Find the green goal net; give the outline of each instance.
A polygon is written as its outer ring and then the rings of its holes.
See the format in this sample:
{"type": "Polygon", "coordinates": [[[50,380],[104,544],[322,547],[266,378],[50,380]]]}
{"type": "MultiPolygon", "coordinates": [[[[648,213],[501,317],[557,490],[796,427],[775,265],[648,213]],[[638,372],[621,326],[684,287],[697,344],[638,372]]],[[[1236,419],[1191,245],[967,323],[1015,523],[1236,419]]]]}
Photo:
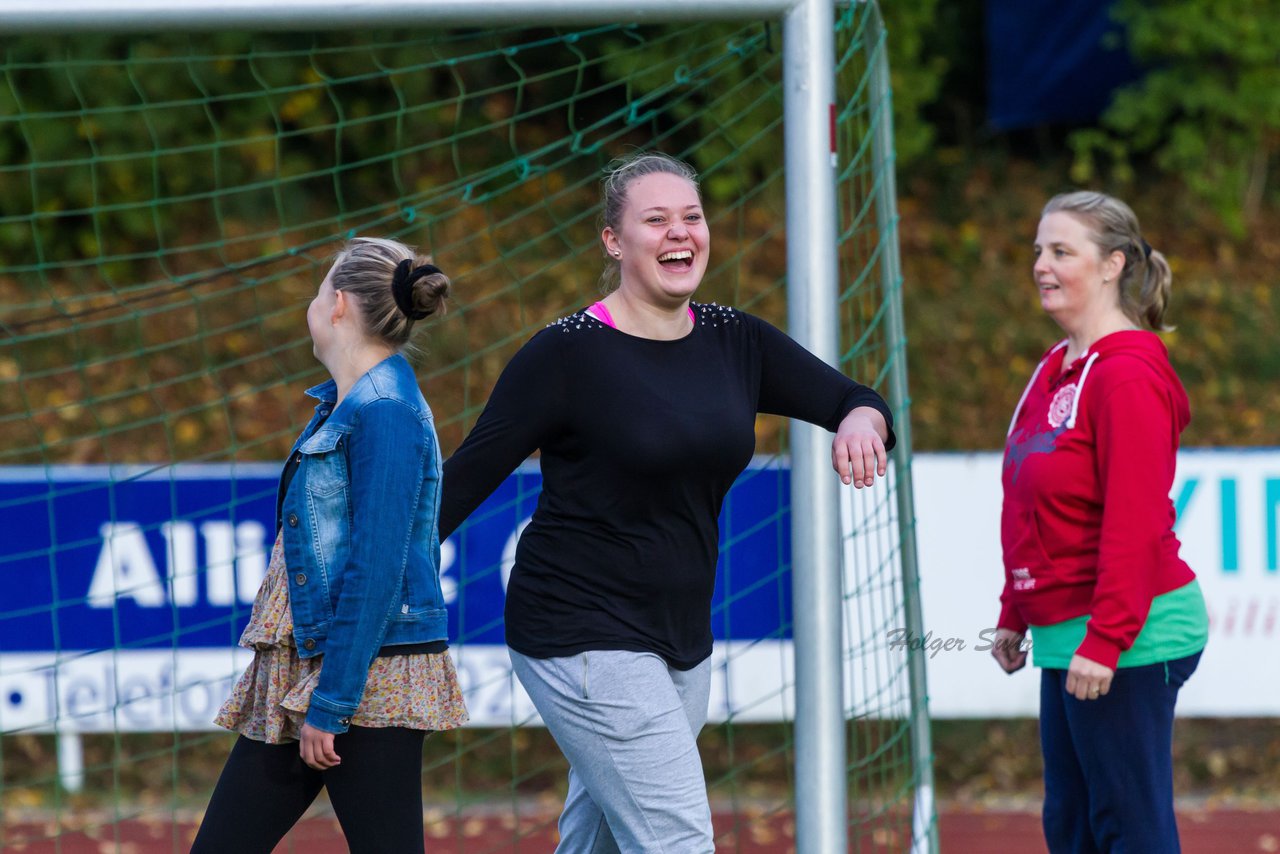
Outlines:
{"type": "MultiPolygon", "coordinates": [[[[352,235],[390,236],[429,251],[456,283],[450,312],[432,323],[417,368],[447,455],[474,422],[501,368],[532,332],[599,297],[598,181],[608,160],[634,149],[662,149],[698,167],[712,231],[712,261],[698,301],[729,303],[786,326],[781,34],[776,22],[554,28],[4,37],[0,48],[0,520],[0,851],[118,850],[185,851],[232,740],[210,721],[247,654],[235,649],[271,544],[277,468],[310,410],[301,390],[326,378],[312,354],[303,313],[336,250],[352,235]]],[[[728,497],[714,615],[717,647],[711,721],[700,739],[721,851],[794,850],[793,677],[785,424],[761,418],[757,459],[728,497]]],[[[452,650],[463,678],[474,726],[429,738],[423,778],[429,851],[549,851],[566,765],[502,663],[501,596],[511,548],[538,488],[536,465],[517,473],[444,550],[452,650]]],[[[930,763],[905,651],[889,643],[915,588],[904,576],[899,479],[851,498],[845,511],[845,641],[850,851],[908,851],[930,831],[917,800],[930,763]]],[[[885,391],[905,345],[888,320],[900,286],[883,257],[896,240],[891,177],[873,155],[873,138],[887,123],[888,92],[872,72],[884,44],[873,3],[837,10],[838,149],[842,364],[848,373],[885,391]]],[[[322,800],[284,844],[321,852],[339,834],[322,800]]]]}

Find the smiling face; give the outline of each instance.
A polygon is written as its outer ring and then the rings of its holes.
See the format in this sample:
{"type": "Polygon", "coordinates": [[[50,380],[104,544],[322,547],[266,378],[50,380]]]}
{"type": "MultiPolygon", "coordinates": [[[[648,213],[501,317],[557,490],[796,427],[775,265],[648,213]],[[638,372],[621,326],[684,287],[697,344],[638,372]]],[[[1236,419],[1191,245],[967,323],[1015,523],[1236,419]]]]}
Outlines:
{"type": "Polygon", "coordinates": [[[602,234],[606,249],[620,264],[621,288],[630,294],[660,304],[672,304],[687,301],[700,284],[708,263],[710,238],[698,193],[694,185],[684,178],[673,174],[659,172],[638,177],[628,185],[625,205],[622,210],[617,229],[606,227],[602,234]]]}
{"type": "Polygon", "coordinates": [[[1043,309],[1061,324],[1072,326],[1079,320],[1118,308],[1119,304],[1118,277],[1123,267],[1123,254],[1115,251],[1105,258],[1086,224],[1074,215],[1064,212],[1052,212],[1043,217],[1039,224],[1034,251],[1036,258],[1033,271],[1043,309]]]}

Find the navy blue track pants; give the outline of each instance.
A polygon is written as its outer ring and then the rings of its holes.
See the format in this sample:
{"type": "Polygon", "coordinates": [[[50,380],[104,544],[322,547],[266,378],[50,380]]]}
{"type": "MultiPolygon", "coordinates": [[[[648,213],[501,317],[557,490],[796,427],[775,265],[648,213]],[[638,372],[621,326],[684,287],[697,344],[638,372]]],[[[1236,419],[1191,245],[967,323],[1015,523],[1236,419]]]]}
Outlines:
{"type": "Polygon", "coordinates": [[[1050,854],[1178,854],[1180,847],[1173,805],[1172,736],[1175,703],[1180,688],[1196,669],[1200,653],[1182,659],[1117,670],[1108,694],[1096,700],[1081,701],[1065,692],[1066,669],[1042,670],[1040,730],[1045,779],[1044,830],[1050,854]]]}

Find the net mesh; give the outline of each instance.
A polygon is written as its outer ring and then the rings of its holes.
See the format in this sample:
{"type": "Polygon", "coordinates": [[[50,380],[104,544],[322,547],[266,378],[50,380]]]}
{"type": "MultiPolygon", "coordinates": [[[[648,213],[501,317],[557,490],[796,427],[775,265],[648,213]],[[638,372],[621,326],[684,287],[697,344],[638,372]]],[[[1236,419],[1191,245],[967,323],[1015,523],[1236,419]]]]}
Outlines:
{"type": "MultiPolygon", "coordinates": [[[[699,301],[730,303],[786,325],[780,40],[773,24],[736,24],[432,31],[10,38],[3,43],[0,125],[0,511],[9,521],[0,559],[0,695],[0,850],[62,850],[87,836],[106,850],[186,850],[230,742],[208,720],[245,659],[233,649],[265,565],[278,464],[310,410],[299,391],[327,378],[313,356],[303,314],[335,251],[352,235],[389,236],[429,250],[454,280],[456,298],[444,319],[433,322],[418,369],[447,455],[474,421],[504,363],[537,328],[595,299],[601,265],[596,184],[607,161],[634,148],[655,148],[687,159],[701,172],[715,251],[699,301]]],[[[700,738],[721,851],[787,850],[794,847],[789,529],[784,424],[760,421],[758,459],[726,501],[714,617],[718,654],[712,722],[700,738]]],[[[452,646],[478,726],[432,737],[424,761],[425,827],[431,850],[542,850],[552,836],[566,765],[497,661],[502,627],[491,602],[504,563],[463,541],[447,547],[452,646]]],[[[845,547],[851,850],[902,850],[911,838],[912,796],[922,760],[911,754],[906,656],[885,640],[904,618],[893,483],[854,499],[845,547]]],[[[903,343],[890,340],[883,317],[900,283],[882,280],[878,257],[895,224],[878,222],[874,198],[883,188],[867,142],[878,120],[867,94],[874,51],[868,3],[842,8],[837,23],[842,364],[851,375],[880,388],[903,343]]],[[[523,471],[469,523],[514,533],[537,495],[537,471],[523,471]]],[[[338,833],[322,802],[284,844],[309,849],[338,833]]]]}

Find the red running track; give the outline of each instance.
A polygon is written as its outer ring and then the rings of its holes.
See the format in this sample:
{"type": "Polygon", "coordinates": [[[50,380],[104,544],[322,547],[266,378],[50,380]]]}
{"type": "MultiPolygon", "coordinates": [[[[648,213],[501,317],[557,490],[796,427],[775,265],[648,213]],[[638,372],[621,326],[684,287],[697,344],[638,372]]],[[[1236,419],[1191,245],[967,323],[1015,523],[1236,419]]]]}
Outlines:
{"type": "MultiPolygon", "coordinates": [[[[93,818],[63,817],[61,828],[52,822],[6,822],[0,829],[0,851],[27,854],[154,854],[186,850],[196,830],[194,821],[132,819],[116,821],[100,814],[93,818]]],[[[426,840],[428,854],[544,854],[555,848],[554,814],[534,813],[516,819],[507,814],[427,817],[426,840]]],[[[1280,851],[1280,810],[1273,811],[1232,809],[1181,810],[1179,816],[1184,854],[1275,854],[1280,851]]],[[[940,816],[942,854],[1045,854],[1037,813],[1023,811],[963,810],[948,807],[940,816]]],[[[789,814],[743,815],[720,814],[715,817],[719,852],[738,854],[784,854],[795,851],[794,822],[789,814]]],[[[278,854],[346,854],[338,823],[329,817],[304,820],[276,850],[278,854]]],[[[880,831],[851,845],[850,851],[859,854],[904,854],[910,842],[891,831],[880,831]]]]}

